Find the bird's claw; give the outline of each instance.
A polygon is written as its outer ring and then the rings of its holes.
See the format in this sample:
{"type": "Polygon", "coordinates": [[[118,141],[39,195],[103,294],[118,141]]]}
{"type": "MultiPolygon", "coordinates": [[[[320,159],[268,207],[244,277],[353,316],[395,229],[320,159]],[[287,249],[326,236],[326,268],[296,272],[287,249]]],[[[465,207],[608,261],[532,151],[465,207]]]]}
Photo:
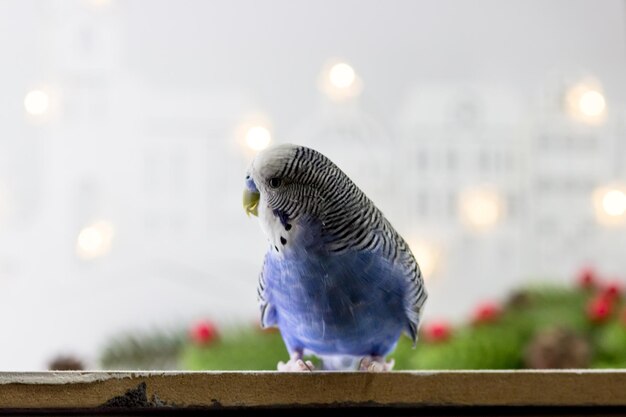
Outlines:
{"type": "Polygon", "coordinates": [[[384,358],[376,356],[372,357],[368,356],[363,358],[360,363],[359,367],[361,371],[374,372],[380,372],[391,371],[395,363],[394,359],[389,360],[391,361],[386,362],[384,358]]]}
{"type": "Polygon", "coordinates": [[[304,361],[301,357],[301,355],[296,354],[292,354],[290,360],[286,363],[281,361],[277,365],[277,370],[281,372],[312,372],[315,368],[313,364],[310,360],[304,361]]]}

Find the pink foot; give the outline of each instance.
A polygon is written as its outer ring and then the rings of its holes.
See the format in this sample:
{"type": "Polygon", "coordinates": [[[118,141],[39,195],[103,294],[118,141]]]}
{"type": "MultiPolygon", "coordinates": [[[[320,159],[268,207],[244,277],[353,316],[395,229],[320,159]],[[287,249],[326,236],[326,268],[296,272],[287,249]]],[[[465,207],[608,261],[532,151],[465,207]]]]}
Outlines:
{"type": "Polygon", "coordinates": [[[395,363],[396,362],[392,359],[388,362],[385,361],[384,357],[376,356],[365,356],[361,361],[359,367],[361,371],[376,372],[380,372],[391,371],[395,363]]]}
{"type": "Polygon", "coordinates": [[[282,361],[277,364],[277,370],[281,372],[312,372],[315,368],[311,361],[306,361],[302,360],[302,355],[296,352],[291,354],[291,359],[286,363],[282,362],[282,361]]]}

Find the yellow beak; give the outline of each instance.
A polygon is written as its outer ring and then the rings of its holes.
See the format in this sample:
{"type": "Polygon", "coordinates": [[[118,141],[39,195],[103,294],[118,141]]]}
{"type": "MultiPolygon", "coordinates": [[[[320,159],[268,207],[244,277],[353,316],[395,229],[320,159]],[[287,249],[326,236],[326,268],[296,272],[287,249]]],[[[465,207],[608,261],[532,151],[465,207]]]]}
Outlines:
{"type": "Polygon", "coordinates": [[[243,206],[245,211],[248,216],[251,214],[258,217],[258,207],[260,199],[260,193],[252,191],[245,189],[243,196],[243,206]]]}

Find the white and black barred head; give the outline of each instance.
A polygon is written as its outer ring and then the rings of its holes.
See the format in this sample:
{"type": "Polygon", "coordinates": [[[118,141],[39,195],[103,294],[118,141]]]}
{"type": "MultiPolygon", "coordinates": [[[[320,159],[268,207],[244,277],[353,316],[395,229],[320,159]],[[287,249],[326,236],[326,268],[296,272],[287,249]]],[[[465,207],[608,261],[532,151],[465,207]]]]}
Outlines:
{"type": "Polygon", "coordinates": [[[385,240],[391,241],[395,236],[395,232],[388,224],[382,214],[357,186],[331,161],[320,153],[307,147],[289,144],[276,146],[259,153],[251,164],[246,181],[247,189],[259,193],[258,214],[263,228],[272,243],[277,243],[278,249],[286,238],[283,233],[288,230],[302,218],[316,221],[321,226],[329,244],[329,250],[339,251],[351,248],[373,248],[385,240]]]}
{"type": "Polygon", "coordinates": [[[324,155],[312,149],[301,146],[289,144],[285,144],[269,148],[259,153],[253,161],[248,172],[248,181],[252,180],[261,196],[261,203],[274,211],[278,214],[292,218],[298,217],[303,214],[318,216],[322,215],[324,210],[328,208],[328,204],[337,191],[349,186],[355,187],[344,173],[324,155]]]}

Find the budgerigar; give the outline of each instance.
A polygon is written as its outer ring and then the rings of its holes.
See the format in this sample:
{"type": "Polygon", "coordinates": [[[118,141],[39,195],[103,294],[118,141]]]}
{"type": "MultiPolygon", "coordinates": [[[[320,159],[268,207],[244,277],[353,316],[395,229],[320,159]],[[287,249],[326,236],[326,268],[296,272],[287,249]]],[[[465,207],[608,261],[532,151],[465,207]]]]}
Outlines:
{"type": "Polygon", "coordinates": [[[278,326],[290,356],[288,363],[278,363],[278,369],[285,371],[306,371],[314,369],[312,363],[303,361],[303,355],[313,354],[321,358],[324,369],[357,369],[373,371],[391,370],[394,361],[387,362],[386,356],[393,351],[403,331],[416,341],[422,309],[427,296],[419,266],[406,243],[372,202],[338,167],[322,154],[310,148],[288,144],[267,148],[255,157],[247,172],[244,196],[245,212],[259,216],[261,226],[269,241],[269,246],[258,282],[258,296],[261,312],[261,326],[278,326]]]}

